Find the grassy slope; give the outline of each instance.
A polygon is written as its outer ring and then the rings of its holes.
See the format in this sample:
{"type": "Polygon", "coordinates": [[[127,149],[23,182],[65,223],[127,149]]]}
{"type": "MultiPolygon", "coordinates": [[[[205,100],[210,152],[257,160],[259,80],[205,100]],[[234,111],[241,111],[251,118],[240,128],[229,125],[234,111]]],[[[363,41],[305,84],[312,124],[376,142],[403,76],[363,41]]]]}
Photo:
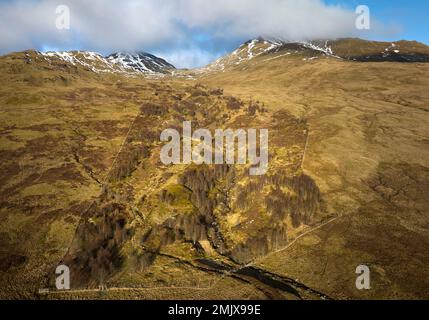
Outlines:
{"type": "MultiPolygon", "coordinates": [[[[242,127],[244,123],[264,121],[275,124],[266,114],[249,116],[242,105],[235,111],[226,106],[232,102],[232,109],[238,101],[210,94],[206,88],[198,89],[193,82],[151,80],[105,74],[99,75],[60,62],[51,64],[33,52],[3,56],[0,61],[2,87],[0,104],[2,115],[1,123],[2,191],[0,213],[2,221],[0,232],[1,237],[0,268],[1,298],[22,298],[35,297],[38,290],[49,282],[54,268],[70,250],[79,254],[86,249],[80,245],[80,235],[75,233],[80,225],[84,236],[86,226],[99,223],[100,219],[89,206],[94,203],[103,211],[103,192],[106,188],[127,207],[127,211],[133,211],[134,219],[128,222],[135,230],[135,236],[120,249],[126,258],[122,271],[111,279],[109,285],[128,286],[181,286],[188,287],[208,286],[220,277],[185,265],[188,261],[200,256],[193,248],[167,245],[162,250],[178,256],[184,263],[177,264],[175,259],[158,257],[148,270],[135,272],[140,268],[134,259],[141,249],[140,238],[151,227],[162,223],[175,214],[192,210],[193,206],[177,185],[177,179],[187,167],[182,166],[167,168],[159,164],[159,142],[155,140],[155,148],[152,155],[137,165],[134,171],[123,178],[117,168],[128,170],[127,158],[115,160],[119,151],[125,152],[147,135],[158,138],[161,123],[168,127],[181,125],[181,116],[191,111],[202,126],[220,127],[210,121],[227,116],[231,124],[242,127]],[[171,204],[159,200],[163,190],[177,194],[171,204]],[[176,99],[186,99],[182,104],[194,110],[174,110],[176,99]],[[151,108],[154,104],[168,108],[157,117],[158,110],[151,108]],[[110,180],[112,172],[120,178],[110,180]],[[121,150],[126,135],[127,139],[121,150]]],[[[228,278],[218,283],[224,287],[238,286],[246,291],[238,290],[231,297],[265,297],[256,289],[240,281],[228,278]]],[[[177,289],[162,295],[170,298],[185,297],[189,289],[177,289]]],[[[215,286],[201,293],[202,297],[220,297],[215,286]]],[[[291,160],[299,161],[303,146],[290,153],[291,160]]],[[[252,219],[237,213],[234,219],[241,222],[252,219]]],[[[133,297],[133,292],[122,292],[122,297],[133,297]]],[[[255,223],[249,232],[256,233],[259,225],[255,223]]],[[[96,286],[99,277],[93,277],[92,287],[96,286]]],[[[294,125],[289,134],[294,135],[294,125]]],[[[245,229],[239,239],[247,234],[245,229]]],[[[102,226],[96,232],[104,232],[102,226]]],[[[302,138],[295,143],[303,144],[302,138]]],[[[262,219],[261,224],[269,222],[262,219]]]]}
{"type": "Polygon", "coordinates": [[[32,296],[39,287],[42,279],[50,268],[59,262],[70,244],[82,213],[86,211],[93,200],[100,195],[101,183],[105,177],[142,102],[154,92],[146,81],[106,75],[101,77],[80,68],[70,68],[65,65],[53,66],[39,60],[34,52],[30,52],[29,57],[38,64],[26,64],[23,59],[24,53],[2,57],[0,62],[1,106],[1,173],[2,177],[0,217],[3,222],[0,227],[1,257],[0,280],[3,294],[7,297],[19,296],[24,297],[32,296]]]}
{"type": "MultiPolygon", "coordinates": [[[[428,256],[425,249],[429,246],[426,195],[428,177],[427,114],[429,80],[424,76],[429,66],[422,64],[376,63],[355,63],[323,58],[304,62],[301,56],[276,57],[263,56],[225,72],[197,80],[213,87],[224,87],[227,94],[262,103],[269,109],[270,118],[264,120],[268,126],[283,109],[308,122],[310,134],[303,168],[305,173],[315,179],[327,206],[327,216],[345,215],[302,238],[291,247],[258,260],[259,265],[273,272],[294,278],[335,298],[394,297],[422,298],[426,293],[428,256]],[[354,289],[355,267],[362,263],[369,264],[373,271],[373,290],[363,293],[354,289]]],[[[171,103],[173,94],[188,96],[194,91],[193,80],[154,81],[108,75],[99,76],[84,70],[40,63],[43,68],[35,68],[9,56],[0,61],[1,74],[1,117],[2,194],[0,215],[3,222],[0,229],[1,259],[0,281],[4,298],[19,293],[21,297],[33,295],[49,271],[63,256],[71,244],[80,216],[94,199],[99,198],[101,187],[99,183],[107,175],[131,123],[144,102],[171,103]]],[[[166,169],[156,165],[157,152],[145,162],[131,176],[118,183],[108,183],[111,188],[133,198],[132,203],[138,205],[142,195],[149,195],[149,203],[137,209],[150,213],[150,225],[156,225],[170,217],[170,210],[187,210],[188,202],[167,204],[158,200],[162,189],[177,190],[176,179],[185,168],[166,169]]],[[[112,285],[126,286],[138,283],[144,286],[206,286],[219,279],[216,275],[198,271],[171,258],[160,257],[144,272],[136,272],[132,261],[127,261],[122,272],[111,279],[112,285]]],[[[81,292],[63,297],[126,298],[265,298],[267,294],[235,279],[225,278],[208,290],[190,289],[111,291],[107,293],[81,292]]],[[[292,130],[285,130],[283,138],[274,138],[274,168],[281,168],[287,160],[299,161],[303,147],[302,139],[292,130]],[[290,159],[282,159],[281,148],[284,144],[290,159]]],[[[191,248],[178,243],[164,247],[163,252],[177,256],[186,263],[200,256],[191,248]]],[[[131,256],[147,226],[137,229],[137,236],[123,248],[124,253],[131,256]]],[[[232,226],[254,218],[246,212],[234,212],[228,219],[232,226]]],[[[216,97],[201,98],[203,109],[211,107],[216,97]]],[[[240,239],[242,233],[230,233],[231,239],[240,239]]],[[[266,197],[262,189],[254,198],[266,197]]],[[[203,121],[205,115],[197,113],[196,117],[203,121]]],[[[258,233],[257,229],[243,232],[258,233]]]]}
{"type": "Polygon", "coordinates": [[[260,263],[265,267],[300,280],[337,298],[427,298],[429,257],[427,250],[429,243],[428,227],[427,184],[429,161],[428,137],[429,133],[428,121],[429,85],[429,64],[373,63],[357,63],[323,58],[304,62],[300,56],[279,56],[271,61],[265,55],[226,72],[208,76],[203,82],[213,86],[222,86],[228,94],[264,101],[271,110],[286,109],[298,116],[307,119],[310,127],[310,137],[303,170],[316,180],[330,209],[335,212],[344,214],[343,218],[305,238],[288,250],[272,255],[260,263]],[[354,286],[356,266],[363,263],[370,265],[373,272],[373,290],[366,292],[357,291],[354,286]]]}

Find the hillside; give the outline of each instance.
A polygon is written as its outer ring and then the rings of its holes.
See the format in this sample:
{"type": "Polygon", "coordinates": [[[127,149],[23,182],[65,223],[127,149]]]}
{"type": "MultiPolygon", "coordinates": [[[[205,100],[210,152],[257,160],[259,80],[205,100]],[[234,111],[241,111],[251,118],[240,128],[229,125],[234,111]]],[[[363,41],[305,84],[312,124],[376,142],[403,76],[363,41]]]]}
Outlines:
{"type": "MultiPolygon", "coordinates": [[[[428,246],[426,191],[428,172],[428,93],[429,83],[426,76],[429,67],[427,63],[369,62],[356,62],[321,54],[315,59],[308,59],[309,54],[286,53],[280,50],[275,53],[262,55],[222,72],[207,75],[202,82],[212,86],[222,85],[226,93],[265,102],[267,109],[275,111],[287,110],[308,122],[309,136],[303,171],[316,181],[326,202],[332,211],[343,216],[329,227],[320,230],[294,246],[293,250],[273,254],[260,262],[260,266],[301,280],[317,289],[325,288],[336,297],[371,298],[416,298],[416,292],[424,293],[429,286],[425,269],[429,258],[424,248],[428,246]],[[354,287],[354,268],[363,261],[374,267],[377,285],[370,294],[357,293],[354,287]]],[[[385,47],[386,43],[366,43],[368,48],[377,48],[372,51],[365,51],[355,44],[357,40],[349,41],[343,40],[331,48],[334,55],[366,56],[385,47]]],[[[428,47],[407,42],[417,48],[420,53],[427,52],[428,47]]],[[[408,47],[404,52],[415,54],[408,47]]]]}
{"type": "Polygon", "coordinates": [[[104,58],[94,53],[45,54],[29,51],[0,57],[1,164],[0,241],[0,298],[46,298],[289,299],[427,298],[429,254],[428,209],[426,193],[429,175],[428,138],[429,64],[425,63],[429,49],[424,45],[406,42],[376,43],[353,39],[296,43],[257,39],[246,43],[229,55],[200,70],[168,72],[174,68],[167,62],[147,54],[136,57],[119,54],[104,58]],[[180,128],[186,119],[199,128],[266,128],[270,130],[270,165],[267,175],[253,177],[248,174],[248,165],[163,165],[160,161],[160,133],[166,128],[180,128]],[[70,266],[72,291],[39,293],[40,288],[54,288],[54,269],[60,262],[70,266]],[[373,291],[358,291],[355,287],[355,267],[362,263],[371,266],[373,291]],[[153,62],[149,72],[141,65],[143,57],[153,62]]]}
{"type": "Polygon", "coordinates": [[[109,55],[105,57],[95,52],[80,51],[62,52],[30,52],[26,52],[27,56],[26,64],[30,64],[33,60],[40,66],[42,59],[49,64],[55,64],[53,65],[64,64],[73,67],[79,66],[91,71],[98,73],[121,73],[131,75],[141,74],[150,75],[159,75],[171,73],[175,68],[174,66],[163,59],[144,52],[136,53],[132,53],[120,52],[109,55]]]}
{"type": "Polygon", "coordinates": [[[429,62],[429,50],[428,46],[412,41],[382,42],[369,41],[360,39],[348,38],[333,40],[320,40],[296,42],[285,41],[276,39],[269,39],[259,38],[248,41],[232,52],[232,53],[220,58],[214,62],[203,68],[195,71],[197,74],[223,71],[240,65],[256,58],[267,60],[282,58],[286,56],[297,57],[302,59],[311,60],[323,57],[327,57],[345,60],[364,62],[429,62]]]}

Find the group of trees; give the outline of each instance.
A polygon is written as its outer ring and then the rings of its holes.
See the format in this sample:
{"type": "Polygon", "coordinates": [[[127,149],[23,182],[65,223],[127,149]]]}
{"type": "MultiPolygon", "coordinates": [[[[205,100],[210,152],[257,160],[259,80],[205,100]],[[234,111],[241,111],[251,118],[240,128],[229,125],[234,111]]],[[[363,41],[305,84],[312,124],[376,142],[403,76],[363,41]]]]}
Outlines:
{"type": "Polygon", "coordinates": [[[287,229],[285,224],[280,223],[276,223],[259,231],[259,235],[255,237],[250,237],[242,243],[234,247],[230,255],[235,262],[244,264],[249,262],[253,260],[254,258],[263,256],[267,254],[272,251],[280,248],[286,244],[288,240],[287,235],[287,229]]]}
{"type": "Polygon", "coordinates": [[[140,162],[142,158],[144,158],[148,156],[150,152],[148,147],[141,144],[134,145],[130,144],[130,145],[123,149],[119,155],[117,160],[111,171],[110,176],[110,181],[119,181],[129,176],[136,168],[140,162]]]}
{"type": "Polygon", "coordinates": [[[222,200],[222,199],[218,197],[218,193],[209,194],[215,187],[218,180],[226,178],[231,179],[234,174],[233,167],[228,165],[216,165],[211,167],[205,166],[196,166],[189,169],[181,176],[179,182],[191,191],[191,201],[199,210],[203,214],[211,214],[215,206],[219,204],[222,200]]]}
{"type": "Polygon", "coordinates": [[[292,223],[294,227],[299,227],[302,223],[309,224],[316,211],[320,209],[322,200],[320,192],[314,180],[305,174],[301,174],[290,178],[279,176],[275,176],[270,179],[274,186],[269,194],[266,198],[266,207],[268,211],[272,212],[274,219],[283,219],[290,215],[292,219],[292,223]],[[289,190],[285,192],[282,188],[289,190]]]}
{"type": "Polygon", "coordinates": [[[162,116],[168,113],[169,108],[166,104],[154,103],[153,103],[148,102],[141,105],[140,110],[142,115],[151,116],[162,116]]]}
{"type": "MultiPolygon", "coordinates": [[[[189,190],[189,199],[195,207],[195,211],[190,214],[183,214],[172,217],[168,219],[163,223],[152,228],[146,233],[142,240],[144,246],[152,251],[158,250],[162,247],[178,241],[187,241],[194,244],[198,241],[203,240],[210,240],[213,246],[217,248],[221,251],[225,251],[225,245],[223,237],[218,227],[217,219],[214,214],[214,208],[227,201],[225,193],[220,188],[221,181],[231,181],[234,174],[234,170],[231,166],[225,165],[207,166],[196,166],[189,168],[183,173],[179,179],[179,183],[185,188],[189,190]]],[[[162,190],[160,194],[160,200],[165,202],[172,201],[174,196],[170,194],[167,190],[162,190]]]]}
{"type": "Polygon", "coordinates": [[[247,210],[252,204],[257,194],[266,186],[270,186],[270,192],[264,197],[265,209],[272,214],[272,221],[283,221],[290,215],[294,227],[299,227],[302,223],[307,224],[311,222],[311,219],[317,211],[321,208],[322,200],[320,192],[314,180],[308,176],[304,174],[297,175],[289,178],[286,174],[279,173],[275,175],[260,177],[250,182],[238,193],[235,204],[235,207],[241,210],[247,210]]]}
{"type": "Polygon", "coordinates": [[[63,263],[71,268],[71,281],[75,287],[91,285],[97,285],[101,282],[109,275],[120,269],[123,262],[123,258],[120,253],[121,245],[132,236],[131,228],[127,227],[128,215],[127,209],[124,205],[114,202],[110,202],[103,205],[95,205],[89,210],[93,211],[88,214],[91,218],[81,222],[76,232],[75,238],[72,246],[64,259],[63,263]]]}
{"type": "Polygon", "coordinates": [[[244,104],[242,101],[232,96],[228,96],[230,97],[226,97],[227,101],[226,105],[229,110],[237,110],[241,109],[241,108],[244,104]]]}

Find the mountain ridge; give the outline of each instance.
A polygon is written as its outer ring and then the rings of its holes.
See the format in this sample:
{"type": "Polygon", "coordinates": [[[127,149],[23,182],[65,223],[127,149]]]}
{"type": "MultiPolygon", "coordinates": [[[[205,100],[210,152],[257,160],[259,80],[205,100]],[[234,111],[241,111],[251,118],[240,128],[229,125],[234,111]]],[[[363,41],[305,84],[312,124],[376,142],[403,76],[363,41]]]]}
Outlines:
{"type": "MultiPolygon", "coordinates": [[[[158,77],[171,76],[180,78],[187,77],[198,77],[205,74],[221,72],[258,58],[265,57],[269,60],[289,56],[308,61],[323,58],[332,58],[355,62],[390,62],[413,63],[429,63],[429,46],[419,42],[402,40],[393,42],[370,41],[357,38],[349,38],[302,41],[289,41],[259,37],[247,41],[230,53],[201,68],[187,69],[176,68],[173,64],[158,56],[142,51],[131,52],[121,51],[104,56],[99,53],[91,51],[53,51],[43,52],[35,50],[23,51],[25,63],[40,62],[40,57],[50,65],[64,67],[64,63],[69,67],[75,67],[80,66],[95,73],[113,73],[124,74],[128,76],[142,75],[152,77],[158,77]]],[[[13,56],[20,53],[11,53],[1,57],[13,56]]]]}
{"type": "Polygon", "coordinates": [[[359,62],[406,62],[410,63],[421,62],[429,62],[429,47],[416,41],[410,41],[402,40],[393,42],[371,41],[358,38],[348,38],[300,41],[292,41],[259,37],[258,38],[246,41],[231,53],[220,58],[199,70],[203,72],[223,71],[226,67],[234,66],[261,56],[272,54],[281,54],[285,55],[300,54],[308,55],[310,57],[304,57],[305,60],[309,59],[311,60],[320,56],[324,56],[359,62]]]}
{"type": "MultiPolygon", "coordinates": [[[[49,63],[58,62],[65,62],[74,66],[78,65],[97,73],[111,73],[140,74],[156,76],[169,75],[182,75],[180,71],[189,71],[197,74],[223,71],[227,68],[236,66],[253,59],[262,56],[273,55],[284,56],[296,54],[303,55],[303,60],[312,60],[322,56],[358,62],[393,62],[424,63],[429,62],[429,46],[416,41],[399,40],[394,42],[372,41],[355,38],[348,38],[302,41],[292,41],[259,37],[245,42],[236,49],[203,67],[191,69],[184,69],[178,68],[163,58],[143,51],[130,52],[126,51],[118,51],[105,56],[99,53],[91,51],[51,51],[43,52],[35,50],[25,50],[27,62],[31,62],[27,52],[34,51],[49,63]]],[[[14,55],[11,53],[3,56],[14,55]]]]}
{"type": "Polygon", "coordinates": [[[50,62],[50,59],[54,58],[58,58],[66,62],[74,65],[79,64],[92,70],[97,73],[104,72],[142,73],[145,74],[166,74],[175,69],[175,67],[167,61],[152,54],[141,51],[136,53],[122,51],[103,56],[97,52],[85,51],[59,51],[41,52],[37,51],[37,53],[41,55],[50,62]]]}

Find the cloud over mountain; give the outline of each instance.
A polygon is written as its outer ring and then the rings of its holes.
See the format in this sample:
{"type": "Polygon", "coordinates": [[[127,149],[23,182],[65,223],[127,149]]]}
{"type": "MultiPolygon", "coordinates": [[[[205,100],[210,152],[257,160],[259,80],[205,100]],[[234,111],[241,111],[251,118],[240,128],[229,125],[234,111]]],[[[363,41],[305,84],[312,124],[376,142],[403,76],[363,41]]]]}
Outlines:
{"type": "Polygon", "coordinates": [[[201,64],[235,46],[243,40],[260,36],[267,36],[295,40],[321,38],[330,38],[359,35],[355,27],[356,14],[352,11],[338,6],[330,6],[319,0],[219,0],[215,1],[197,0],[131,0],[117,1],[109,0],[75,1],[41,0],[35,1],[12,0],[0,3],[0,53],[31,48],[42,49],[77,49],[94,50],[107,53],[119,50],[140,50],[165,53],[174,58],[172,62],[180,66],[189,66],[201,64]],[[71,13],[70,30],[58,30],[55,25],[56,17],[55,8],[61,4],[68,5],[71,13]]]}

